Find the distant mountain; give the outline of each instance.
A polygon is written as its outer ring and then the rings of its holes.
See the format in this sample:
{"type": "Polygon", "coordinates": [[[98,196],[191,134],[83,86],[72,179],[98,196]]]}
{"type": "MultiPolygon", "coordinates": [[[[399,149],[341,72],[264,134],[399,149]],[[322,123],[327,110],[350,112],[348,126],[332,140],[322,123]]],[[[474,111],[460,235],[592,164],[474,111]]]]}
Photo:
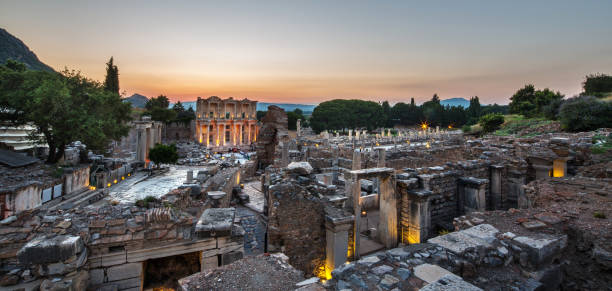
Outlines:
{"type": "MultiPolygon", "coordinates": [[[[256,109],[258,111],[267,111],[269,105],[275,105],[287,111],[292,111],[298,108],[302,110],[306,114],[311,114],[314,109],[316,105],[299,104],[281,103],[274,103],[258,102],[256,109]]],[[[190,108],[196,109],[196,101],[189,101],[187,102],[181,102],[186,109],[190,108]]],[[[170,104],[171,108],[174,104],[170,104]]]]}
{"type": "Polygon", "coordinates": [[[442,100],[439,102],[444,106],[448,105],[451,106],[461,106],[465,108],[469,107],[469,100],[467,100],[464,98],[452,98],[448,99],[442,100]]]}
{"type": "Polygon", "coordinates": [[[275,105],[283,109],[287,112],[289,111],[293,111],[296,109],[301,109],[304,113],[308,114],[312,113],[314,109],[317,105],[300,104],[284,103],[274,103],[258,102],[257,105],[257,110],[260,111],[267,111],[268,107],[268,106],[275,105]]]}
{"type": "Polygon", "coordinates": [[[41,62],[35,54],[19,39],[8,32],[4,29],[0,27],[0,63],[3,64],[10,59],[24,63],[28,69],[35,70],[39,70],[53,72],[53,68],[41,62]]]}
{"type": "Polygon", "coordinates": [[[131,103],[132,107],[140,108],[144,108],[146,104],[149,99],[148,97],[141,95],[136,93],[129,97],[123,99],[123,102],[126,102],[131,103]]]}

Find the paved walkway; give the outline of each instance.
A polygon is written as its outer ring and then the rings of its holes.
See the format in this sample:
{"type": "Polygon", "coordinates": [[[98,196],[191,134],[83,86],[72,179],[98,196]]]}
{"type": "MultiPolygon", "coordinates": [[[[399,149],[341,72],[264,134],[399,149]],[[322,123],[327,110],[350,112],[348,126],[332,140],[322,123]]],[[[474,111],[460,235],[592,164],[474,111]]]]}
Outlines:
{"type": "Polygon", "coordinates": [[[198,170],[206,168],[205,167],[189,166],[171,166],[168,172],[155,176],[147,177],[148,173],[144,172],[137,172],[131,177],[111,187],[109,194],[106,199],[112,201],[117,201],[121,203],[125,203],[134,202],[139,199],[142,199],[148,196],[160,197],[166,194],[171,190],[177,188],[185,182],[187,175],[187,171],[192,170],[194,171],[194,176],[196,175],[198,170]]]}
{"type": "Polygon", "coordinates": [[[261,190],[261,182],[257,180],[258,181],[253,181],[245,183],[243,191],[249,196],[249,203],[246,204],[246,208],[247,207],[258,213],[263,213],[264,203],[264,198],[263,194],[261,190]]]}

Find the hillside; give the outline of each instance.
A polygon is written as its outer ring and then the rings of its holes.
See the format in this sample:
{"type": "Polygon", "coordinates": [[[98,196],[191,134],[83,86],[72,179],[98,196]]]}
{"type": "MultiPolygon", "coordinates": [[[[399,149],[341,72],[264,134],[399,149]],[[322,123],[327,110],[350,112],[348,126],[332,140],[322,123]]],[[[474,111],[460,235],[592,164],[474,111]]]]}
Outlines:
{"type": "Polygon", "coordinates": [[[127,102],[132,104],[132,107],[140,108],[144,108],[149,98],[147,97],[136,93],[131,96],[123,99],[123,102],[127,102]]]}
{"type": "MultiPolygon", "coordinates": [[[[299,104],[281,103],[274,103],[258,102],[256,110],[259,111],[267,111],[268,106],[275,105],[287,111],[292,111],[298,108],[302,110],[306,114],[310,114],[315,109],[316,105],[299,104]]],[[[196,101],[189,101],[185,102],[182,102],[183,106],[187,109],[191,107],[195,110],[196,105],[196,101]]],[[[174,106],[170,103],[170,107],[174,106]]]]}
{"type": "Polygon", "coordinates": [[[41,62],[35,54],[19,39],[8,32],[4,29],[0,27],[0,63],[4,64],[9,59],[24,63],[28,69],[54,72],[53,68],[41,62]]]}

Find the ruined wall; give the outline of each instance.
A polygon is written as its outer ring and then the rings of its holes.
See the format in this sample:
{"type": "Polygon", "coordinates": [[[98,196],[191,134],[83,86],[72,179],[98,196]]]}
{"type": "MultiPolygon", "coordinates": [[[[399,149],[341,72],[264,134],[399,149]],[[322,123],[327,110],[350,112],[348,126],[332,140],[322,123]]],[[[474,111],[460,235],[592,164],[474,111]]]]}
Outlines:
{"type": "Polygon", "coordinates": [[[281,151],[279,145],[280,142],[286,142],[289,140],[287,126],[288,126],[287,115],[279,106],[268,106],[268,111],[261,121],[263,124],[257,138],[257,143],[256,145],[259,168],[264,168],[270,165],[274,164],[275,159],[280,159],[281,155],[281,151]]]}
{"type": "Polygon", "coordinates": [[[325,257],[325,244],[326,240],[324,203],[320,200],[305,193],[303,188],[292,183],[283,183],[270,186],[269,191],[268,232],[268,252],[282,251],[289,257],[291,265],[307,274],[311,274],[324,265],[325,257]]]}
{"type": "Polygon", "coordinates": [[[72,169],[67,172],[64,177],[64,193],[67,194],[82,190],[89,186],[90,170],[90,166],[86,166],[80,168],[72,169]]]}
{"type": "Polygon", "coordinates": [[[191,141],[195,133],[195,120],[188,123],[174,122],[166,125],[164,129],[164,141],[191,141]]]}

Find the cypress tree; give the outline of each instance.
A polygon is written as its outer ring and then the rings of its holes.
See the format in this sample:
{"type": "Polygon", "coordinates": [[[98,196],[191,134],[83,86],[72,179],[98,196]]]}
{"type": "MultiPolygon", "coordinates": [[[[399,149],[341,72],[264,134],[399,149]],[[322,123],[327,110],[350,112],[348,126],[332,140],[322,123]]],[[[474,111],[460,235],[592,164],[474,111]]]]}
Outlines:
{"type": "Polygon", "coordinates": [[[119,83],[118,70],[117,66],[113,64],[113,57],[111,56],[110,60],[106,63],[107,67],[106,68],[106,75],[104,84],[104,88],[108,91],[113,92],[119,94],[119,83]]]}

